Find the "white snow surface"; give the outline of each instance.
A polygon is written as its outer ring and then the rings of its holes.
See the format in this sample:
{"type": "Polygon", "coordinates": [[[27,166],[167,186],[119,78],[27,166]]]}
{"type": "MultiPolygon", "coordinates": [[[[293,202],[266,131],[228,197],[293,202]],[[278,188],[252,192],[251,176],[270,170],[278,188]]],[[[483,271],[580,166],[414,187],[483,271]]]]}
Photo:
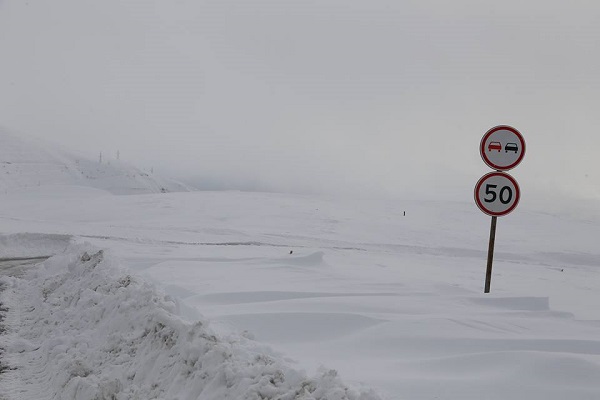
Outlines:
{"type": "Polygon", "coordinates": [[[10,331],[2,337],[3,362],[15,369],[3,372],[3,395],[11,399],[62,399],[85,400],[108,399],[272,399],[291,400],[295,399],[376,400],[380,398],[372,393],[354,391],[343,385],[334,370],[324,371],[312,379],[292,368],[279,358],[241,336],[225,338],[215,335],[203,321],[188,323],[177,317],[177,306],[175,301],[141,280],[131,276],[102,251],[90,254],[90,246],[69,248],[65,253],[49,259],[24,278],[3,278],[2,304],[9,309],[5,322],[10,331]]]}
{"type": "Polygon", "coordinates": [[[372,388],[378,395],[365,391],[362,398],[467,400],[471,399],[590,400],[600,398],[600,212],[576,213],[577,203],[563,213],[538,212],[522,205],[510,215],[499,219],[491,294],[482,294],[490,220],[469,199],[464,202],[430,202],[339,199],[331,197],[235,192],[200,192],[118,196],[70,187],[60,192],[43,187],[1,195],[0,226],[4,234],[68,235],[85,247],[73,247],[20,278],[8,278],[3,300],[9,307],[8,326],[24,326],[3,338],[9,361],[22,369],[0,375],[0,388],[20,400],[18,390],[42,390],[51,398],[109,398],[114,392],[118,398],[206,399],[259,398],[259,390],[272,390],[262,398],[285,399],[309,380],[316,389],[309,395],[319,399],[360,398],[361,392],[344,387],[372,388]],[[96,254],[98,249],[107,249],[102,262],[79,262],[82,250],[96,254]],[[280,382],[276,371],[284,371],[285,380],[280,382]]]}

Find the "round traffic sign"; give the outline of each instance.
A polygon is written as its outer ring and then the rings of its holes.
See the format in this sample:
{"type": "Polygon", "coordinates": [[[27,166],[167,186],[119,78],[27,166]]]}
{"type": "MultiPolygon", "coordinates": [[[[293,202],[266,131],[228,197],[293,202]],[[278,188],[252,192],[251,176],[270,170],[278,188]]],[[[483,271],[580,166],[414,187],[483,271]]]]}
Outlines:
{"type": "Polygon", "coordinates": [[[480,153],[483,160],[488,166],[494,169],[502,171],[510,170],[518,165],[522,160],[525,154],[525,140],[519,131],[512,127],[504,125],[500,125],[489,130],[483,137],[480,144],[480,153]]]}
{"type": "Polygon", "coordinates": [[[497,217],[507,215],[515,209],[520,199],[520,189],[515,179],[507,173],[501,172],[492,172],[485,175],[477,182],[474,192],[475,202],[482,212],[488,215],[497,217]]]}

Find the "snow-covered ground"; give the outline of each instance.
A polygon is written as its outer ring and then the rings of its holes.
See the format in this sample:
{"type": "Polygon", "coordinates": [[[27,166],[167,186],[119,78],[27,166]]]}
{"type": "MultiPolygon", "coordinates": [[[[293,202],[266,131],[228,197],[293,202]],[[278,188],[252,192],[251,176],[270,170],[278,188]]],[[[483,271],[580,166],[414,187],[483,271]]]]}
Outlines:
{"type": "MultiPolygon", "coordinates": [[[[301,370],[331,391],[324,399],[342,399],[340,379],[323,377],[321,367],[336,370],[346,385],[372,388],[384,399],[600,399],[600,214],[587,212],[577,217],[529,210],[523,205],[512,214],[499,220],[491,295],[482,294],[490,218],[481,214],[473,203],[357,200],[309,196],[241,192],[193,192],[113,197],[96,189],[35,187],[1,196],[0,224],[4,233],[72,235],[71,242],[89,242],[95,249],[107,249],[106,274],[110,279],[86,273],[86,262],[77,262],[82,250],[76,246],[23,279],[10,279],[4,296],[14,295],[12,304],[35,304],[31,316],[50,325],[6,346],[11,360],[38,368],[32,360],[49,356],[60,359],[39,373],[50,394],[65,383],[65,389],[92,392],[94,385],[121,393],[121,398],[261,398],[239,395],[250,392],[264,370],[257,366],[231,370],[231,380],[223,378],[220,393],[211,385],[203,397],[194,397],[198,377],[179,355],[191,353],[198,361],[207,347],[191,332],[195,320],[210,321],[210,331],[239,358],[240,365],[251,365],[248,358],[260,353],[268,356],[291,379],[273,393],[296,393],[297,383],[306,380],[301,370]],[[157,323],[175,327],[176,338],[189,338],[170,349],[155,342],[136,342],[134,339],[157,323]],[[139,379],[119,382],[116,376],[129,376],[138,369],[139,379]],[[142,359],[119,355],[134,347],[142,359]],[[43,302],[44,288],[51,287],[50,300],[43,302]],[[135,284],[118,286],[129,275],[135,284]],[[159,369],[151,371],[142,367],[147,361],[159,369]],[[121,349],[114,354],[107,351],[109,344],[121,349]],[[156,381],[156,392],[143,385],[156,381]],[[33,350],[42,336],[43,350],[33,350]],[[158,293],[142,282],[156,283],[158,293]],[[113,312],[119,303],[124,314],[113,312]],[[102,362],[115,366],[110,373],[102,362]],[[167,382],[178,382],[181,392],[167,382]]],[[[205,361],[217,369],[216,360],[205,361]]]]}

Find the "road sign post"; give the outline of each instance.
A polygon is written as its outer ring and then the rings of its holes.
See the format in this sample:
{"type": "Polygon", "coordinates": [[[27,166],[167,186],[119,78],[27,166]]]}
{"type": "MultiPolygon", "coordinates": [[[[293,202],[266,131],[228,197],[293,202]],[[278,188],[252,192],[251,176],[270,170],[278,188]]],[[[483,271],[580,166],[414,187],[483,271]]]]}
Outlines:
{"type": "Polygon", "coordinates": [[[520,132],[510,126],[500,125],[489,130],[483,137],[480,143],[480,154],[485,164],[496,171],[484,175],[476,184],[474,194],[475,201],[480,210],[491,217],[491,222],[484,293],[490,292],[492,270],[496,231],[497,217],[507,215],[515,209],[520,199],[520,189],[516,179],[504,172],[517,166],[523,159],[526,147],[524,139],[520,132]]]}
{"type": "Polygon", "coordinates": [[[484,289],[484,293],[489,293],[490,291],[492,270],[493,258],[496,231],[497,217],[493,216],[491,220],[490,236],[489,240],[488,253],[486,273],[485,285],[484,289]]]}

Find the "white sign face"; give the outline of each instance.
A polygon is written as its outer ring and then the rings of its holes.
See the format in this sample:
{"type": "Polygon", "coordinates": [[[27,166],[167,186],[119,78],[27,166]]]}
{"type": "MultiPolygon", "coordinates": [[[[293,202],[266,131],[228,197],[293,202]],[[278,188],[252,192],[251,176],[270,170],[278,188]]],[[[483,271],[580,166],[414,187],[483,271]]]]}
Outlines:
{"type": "Polygon", "coordinates": [[[474,194],[476,203],[481,210],[488,215],[497,217],[507,215],[515,209],[520,199],[520,189],[515,179],[511,176],[502,172],[493,172],[485,175],[477,182],[474,194]]]}
{"type": "Polygon", "coordinates": [[[480,153],[483,160],[488,166],[494,169],[502,171],[510,170],[518,165],[523,159],[525,152],[525,142],[523,136],[514,128],[502,125],[490,129],[483,137],[480,144],[480,153]]]}

